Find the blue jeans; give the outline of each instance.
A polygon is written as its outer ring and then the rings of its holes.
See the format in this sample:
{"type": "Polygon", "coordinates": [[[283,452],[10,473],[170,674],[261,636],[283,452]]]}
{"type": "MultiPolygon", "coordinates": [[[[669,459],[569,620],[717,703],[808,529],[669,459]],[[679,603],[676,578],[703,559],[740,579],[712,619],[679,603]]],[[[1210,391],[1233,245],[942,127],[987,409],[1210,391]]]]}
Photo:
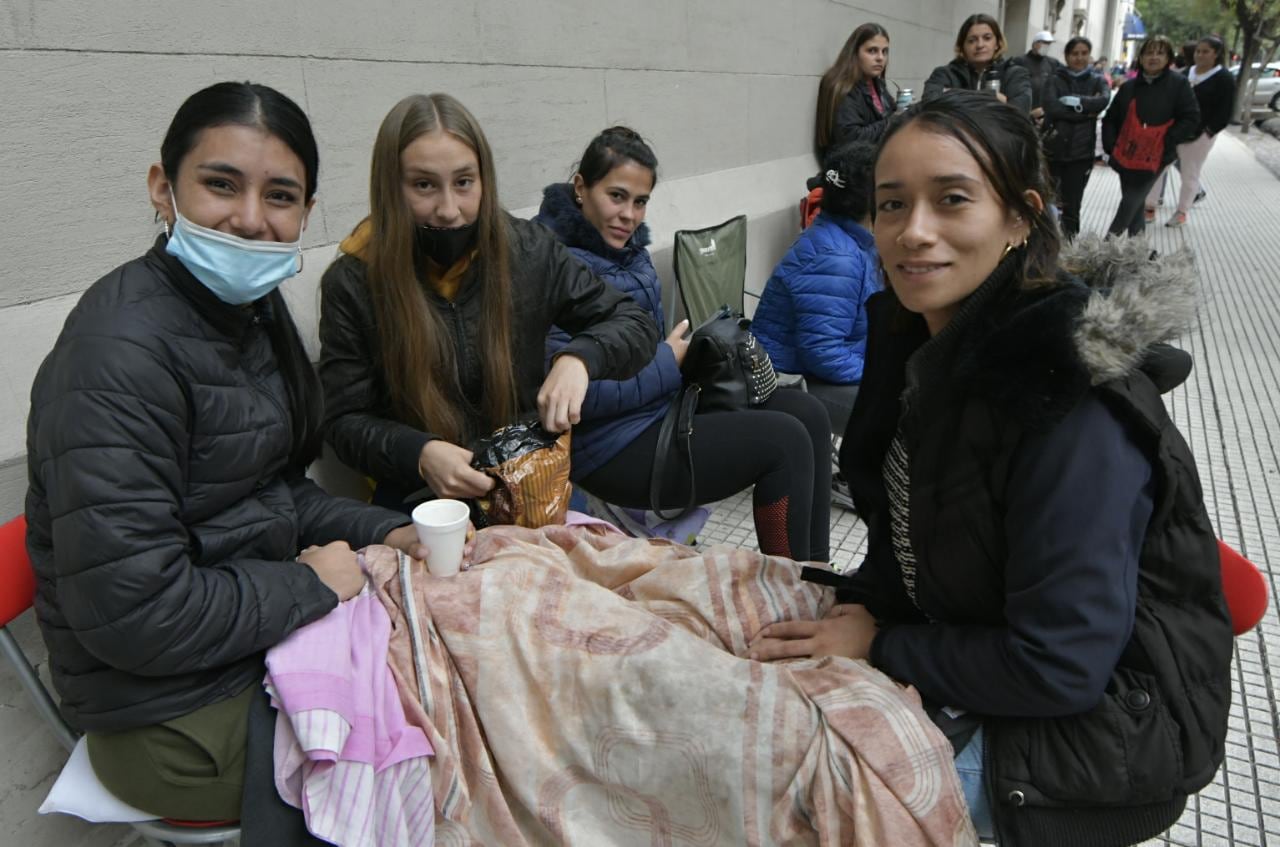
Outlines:
{"type": "Polygon", "coordinates": [[[983,781],[984,743],[983,730],[980,726],[969,741],[955,757],[954,762],[972,821],[980,839],[989,840],[994,839],[994,829],[990,802],[983,781]]]}

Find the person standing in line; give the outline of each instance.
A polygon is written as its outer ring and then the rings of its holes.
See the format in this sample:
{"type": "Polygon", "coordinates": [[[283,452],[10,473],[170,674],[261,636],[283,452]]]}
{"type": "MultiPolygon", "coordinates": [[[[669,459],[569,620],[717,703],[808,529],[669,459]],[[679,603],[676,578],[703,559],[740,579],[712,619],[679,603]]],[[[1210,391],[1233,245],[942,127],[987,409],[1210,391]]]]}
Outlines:
{"type": "Polygon", "coordinates": [[[1030,76],[1031,92],[1031,117],[1039,122],[1043,117],[1044,113],[1042,98],[1044,86],[1056,70],[1062,67],[1062,63],[1047,54],[1048,46],[1056,41],[1053,35],[1048,29],[1037,33],[1028,52],[1010,60],[1014,64],[1024,67],[1030,76]]]}
{"type": "MultiPolygon", "coordinates": [[[[825,561],[829,558],[830,486],[829,421],[820,400],[799,390],[778,389],[761,406],[743,410],[695,413],[690,448],[694,469],[695,503],[711,503],[752,487],[756,533],[761,552],[795,559],[825,561]]],[[[603,131],[587,146],[570,181],[547,185],[536,223],[547,227],[581,265],[621,295],[641,305],[659,327],[664,325],[661,284],[646,247],[650,237],[644,221],[657,176],[657,160],[652,148],[633,130],[618,125],[603,131]]],[[[681,322],[656,348],[651,362],[631,379],[593,381],[587,392],[572,443],[572,480],[600,499],[629,510],[650,507],[651,468],[675,458],[658,453],[663,420],[682,386],[681,365],[689,346],[687,322],[681,322]]],[[[689,481],[683,474],[671,474],[659,496],[659,508],[674,509],[687,501],[689,481]]],[[[548,357],[557,355],[571,342],[568,334],[557,328],[547,338],[548,357]]]]}
{"type": "Polygon", "coordinates": [[[888,94],[885,78],[887,73],[889,53],[889,35],[885,28],[875,23],[863,23],[852,32],[836,60],[824,74],[820,82],[815,122],[815,151],[821,161],[832,148],[845,141],[852,140],[878,142],[896,108],[895,100],[888,94]]]}
{"type": "Polygon", "coordinates": [[[963,22],[958,32],[955,44],[956,57],[949,63],[936,67],[925,83],[923,98],[926,102],[950,89],[983,90],[992,92],[998,100],[1015,107],[1025,115],[1029,115],[1032,102],[1030,77],[1025,68],[1002,57],[1008,45],[995,18],[982,12],[970,16],[963,22]]]}
{"type": "Polygon", "coordinates": [[[1094,165],[1098,117],[1107,107],[1111,96],[1105,82],[1090,66],[1091,41],[1078,35],[1067,42],[1065,52],[1067,64],[1056,68],[1046,82],[1044,89],[1044,115],[1050,129],[1041,137],[1056,193],[1061,203],[1061,229],[1066,239],[1073,239],[1079,233],[1082,198],[1094,165]]]}
{"type": "MultiPolygon", "coordinates": [[[[1177,166],[1182,178],[1177,207],[1164,226],[1177,228],[1185,225],[1191,205],[1203,199],[1205,195],[1200,179],[1202,168],[1214,144],[1216,135],[1230,124],[1235,91],[1234,81],[1224,65],[1225,43],[1217,36],[1207,36],[1195,44],[1194,63],[1187,71],[1187,78],[1195,95],[1200,115],[1199,126],[1193,139],[1177,145],[1177,166]]],[[[1163,189],[1162,181],[1157,183],[1147,197],[1146,208],[1153,213],[1163,189]]]]}
{"type": "Polygon", "coordinates": [[[1187,78],[1173,70],[1174,48],[1168,37],[1158,35],[1146,39],[1139,52],[1140,75],[1121,86],[1103,118],[1103,143],[1111,165],[1120,174],[1121,200],[1108,231],[1111,237],[1126,233],[1133,237],[1145,231],[1145,224],[1155,219],[1154,207],[1144,208],[1145,201],[1161,170],[1173,160],[1178,144],[1193,137],[1200,118],[1197,101],[1187,78]]]}

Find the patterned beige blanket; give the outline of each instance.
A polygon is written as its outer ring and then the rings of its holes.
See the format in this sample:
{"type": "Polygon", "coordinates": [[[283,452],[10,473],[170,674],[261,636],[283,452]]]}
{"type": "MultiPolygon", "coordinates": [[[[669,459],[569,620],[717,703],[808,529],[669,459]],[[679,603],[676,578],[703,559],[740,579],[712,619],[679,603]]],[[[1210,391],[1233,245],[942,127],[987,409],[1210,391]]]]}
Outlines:
{"type": "Polygon", "coordinates": [[[726,546],[701,551],[584,528],[552,527],[536,530],[501,527],[479,533],[473,568],[449,579],[432,578],[422,565],[383,548],[371,548],[366,563],[392,617],[391,662],[411,722],[423,726],[436,752],[433,768],[437,843],[445,845],[864,845],[975,845],[947,742],[919,708],[918,699],[864,663],[834,658],[765,665],[740,658],[757,630],[774,621],[820,616],[832,602],[829,590],[800,581],[797,564],[726,546]],[[421,649],[415,669],[414,636],[421,649]]]}

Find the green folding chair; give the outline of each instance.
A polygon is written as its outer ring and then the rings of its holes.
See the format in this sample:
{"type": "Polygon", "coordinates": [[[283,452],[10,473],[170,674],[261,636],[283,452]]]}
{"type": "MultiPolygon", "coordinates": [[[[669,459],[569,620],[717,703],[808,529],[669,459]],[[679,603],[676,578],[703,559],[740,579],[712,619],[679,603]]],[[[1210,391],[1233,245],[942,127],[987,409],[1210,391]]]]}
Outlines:
{"type": "Polygon", "coordinates": [[[747,216],[739,215],[718,225],[696,230],[679,230],[674,234],[673,268],[684,311],[692,327],[698,327],[725,304],[739,313],[743,313],[746,269],[747,216]]]}

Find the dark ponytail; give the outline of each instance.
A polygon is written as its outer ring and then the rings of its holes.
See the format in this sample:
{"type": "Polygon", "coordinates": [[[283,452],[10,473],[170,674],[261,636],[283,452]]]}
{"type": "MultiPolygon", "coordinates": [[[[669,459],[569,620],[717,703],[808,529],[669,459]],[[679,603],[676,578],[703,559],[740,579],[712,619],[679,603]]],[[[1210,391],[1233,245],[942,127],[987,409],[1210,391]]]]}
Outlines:
{"type": "Polygon", "coordinates": [[[657,159],[652,149],[636,131],[624,126],[614,126],[603,131],[592,140],[583,154],[574,173],[581,176],[586,187],[591,187],[607,176],[618,165],[631,161],[651,171],[655,186],[657,179],[657,159]]]}

